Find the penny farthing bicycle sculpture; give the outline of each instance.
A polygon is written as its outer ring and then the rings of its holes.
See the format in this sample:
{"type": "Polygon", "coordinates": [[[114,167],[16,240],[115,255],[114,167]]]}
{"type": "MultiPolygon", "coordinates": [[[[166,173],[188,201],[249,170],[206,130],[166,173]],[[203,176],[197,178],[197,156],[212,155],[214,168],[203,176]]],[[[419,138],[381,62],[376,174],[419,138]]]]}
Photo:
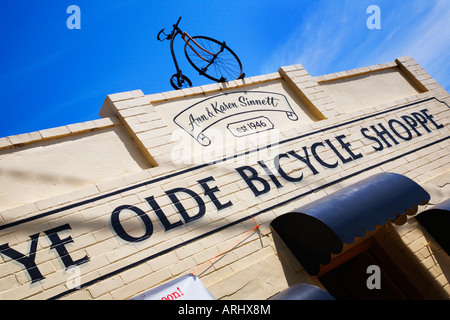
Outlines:
{"type": "Polygon", "coordinates": [[[217,82],[224,82],[244,78],[245,74],[244,75],[242,65],[236,54],[223,42],[204,36],[194,36],[192,37],[178,27],[181,20],[181,16],[175,25],[174,23],[172,32],[169,34],[164,33],[165,28],[159,32],[157,38],[159,41],[170,40],[170,46],[173,59],[177,72],[171,77],[170,82],[174,89],[179,89],[192,87],[192,83],[189,78],[182,74],[177,61],[174,50],[174,41],[176,36],[180,34],[185,43],[184,50],[187,59],[192,66],[203,76],[217,82]],[[166,37],[161,38],[162,34],[166,37]]]}

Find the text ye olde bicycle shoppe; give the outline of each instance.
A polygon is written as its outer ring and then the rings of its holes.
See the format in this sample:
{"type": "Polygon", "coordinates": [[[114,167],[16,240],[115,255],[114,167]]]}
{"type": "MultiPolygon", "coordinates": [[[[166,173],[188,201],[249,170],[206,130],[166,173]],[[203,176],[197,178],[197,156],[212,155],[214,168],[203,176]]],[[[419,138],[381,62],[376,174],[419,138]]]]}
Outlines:
{"type": "MultiPolygon", "coordinates": [[[[149,195],[146,199],[147,205],[134,206],[125,204],[117,207],[111,212],[110,221],[113,231],[123,240],[130,243],[142,242],[150,239],[154,230],[154,223],[159,220],[165,231],[183,227],[186,223],[194,223],[206,214],[206,203],[211,202],[211,206],[217,210],[215,214],[226,209],[232,209],[234,203],[226,196],[220,197],[220,183],[212,175],[197,181],[196,191],[188,188],[180,187],[166,191],[164,195],[149,195]],[[123,226],[119,216],[126,211],[142,220],[141,236],[130,235],[123,226]],[[158,202],[161,196],[172,203],[178,214],[168,217],[158,202]],[[188,198],[196,204],[195,208],[186,209],[184,203],[188,198]]],[[[344,165],[364,157],[364,153],[354,151],[346,136],[342,134],[330,139],[321,140],[277,155],[271,160],[259,160],[252,166],[246,165],[238,167],[233,170],[239,179],[243,180],[248,187],[250,197],[256,197],[269,193],[275,189],[280,189],[290,183],[299,183],[308,175],[316,175],[323,171],[335,168],[340,164],[344,165]],[[289,160],[291,165],[297,165],[299,170],[294,170],[288,173],[283,168],[289,160]],[[334,155],[325,159],[320,153],[327,150],[334,155]],[[273,161],[273,167],[269,161],[273,161]]],[[[378,123],[360,129],[358,140],[369,143],[376,152],[386,149],[439,129],[445,128],[443,124],[437,123],[434,118],[426,108],[416,112],[406,113],[394,119],[385,119],[378,123]]],[[[61,232],[72,229],[69,223],[57,227],[30,235],[29,252],[23,253],[11,247],[8,243],[0,245],[0,253],[10,258],[25,267],[33,282],[45,279],[36,263],[36,251],[40,237],[47,237],[51,244],[50,249],[55,250],[66,268],[86,263],[90,260],[87,255],[78,259],[74,260],[66,246],[74,241],[70,236],[62,237],[61,232]]]]}

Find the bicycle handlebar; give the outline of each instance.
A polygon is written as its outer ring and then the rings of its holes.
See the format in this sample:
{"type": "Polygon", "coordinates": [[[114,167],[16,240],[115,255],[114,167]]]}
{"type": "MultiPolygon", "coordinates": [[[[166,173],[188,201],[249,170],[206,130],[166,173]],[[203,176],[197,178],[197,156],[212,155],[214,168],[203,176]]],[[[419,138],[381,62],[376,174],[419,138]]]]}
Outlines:
{"type": "Polygon", "coordinates": [[[183,17],[180,17],[177,22],[177,23],[173,25],[174,30],[172,32],[170,35],[166,35],[165,33],[163,34],[167,37],[165,39],[161,39],[160,35],[164,32],[165,28],[160,31],[157,36],[157,40],[162,41],[166,40],[167,39],[171,39],[169,38],[173,37],[174,33],[178,31],[178,32],[182,32],[181,31],[178,27],[178,25],[180,22],[182,18],[183,17]]]}
{"type": "Polygon", "coordinates": [[[163,33],[165,29],[164,27],[158,34],[157,36],[157,40],[162,41],[164,41],[165,39],[162,40],[160,37],[161,33],[163,33]]]}
{"type": "Polygon", "coordinates": [[[182,18],[183,17],[180,17],[177,22],[174,26],[174,28],[177,28],[179,23],[180,23],[180,22],[182,18]]]}

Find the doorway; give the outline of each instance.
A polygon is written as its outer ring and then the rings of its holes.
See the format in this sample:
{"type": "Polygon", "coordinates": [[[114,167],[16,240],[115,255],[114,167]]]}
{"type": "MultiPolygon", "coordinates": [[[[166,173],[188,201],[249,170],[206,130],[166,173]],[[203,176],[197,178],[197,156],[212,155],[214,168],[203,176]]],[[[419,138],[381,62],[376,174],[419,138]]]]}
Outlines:
{"type": "Polygon", "coordinates": [[[338,256],[327,265],[322,267],[318,276],[318,279],[331,295],[332,295],[338,300],[400,300],[423,299],[423,297],[377,242],[371,238],[338,256]],[[369,277],[379,277],[376,279],[380,285],[380,288],[373,288],[371,290],[367,284],[369,277]],[[380,273],[368,272],[368,266],[378,266],[380,273]]]}

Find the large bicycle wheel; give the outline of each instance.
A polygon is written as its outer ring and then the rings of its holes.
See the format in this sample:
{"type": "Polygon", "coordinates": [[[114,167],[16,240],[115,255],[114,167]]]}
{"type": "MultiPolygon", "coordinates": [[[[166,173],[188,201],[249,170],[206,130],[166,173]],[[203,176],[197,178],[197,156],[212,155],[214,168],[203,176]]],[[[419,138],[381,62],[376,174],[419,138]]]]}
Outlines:
{"type": "Polygon", "coordinates": [[[195,36],[188,39],[185,45],[185,52],[187,59],[194,68],[202,75],[214,81],[221,82],[234,80],[239,78],[243,75],[242,65],[236,54],[224,43],[208,37],[200,36],[195,36]]]}

